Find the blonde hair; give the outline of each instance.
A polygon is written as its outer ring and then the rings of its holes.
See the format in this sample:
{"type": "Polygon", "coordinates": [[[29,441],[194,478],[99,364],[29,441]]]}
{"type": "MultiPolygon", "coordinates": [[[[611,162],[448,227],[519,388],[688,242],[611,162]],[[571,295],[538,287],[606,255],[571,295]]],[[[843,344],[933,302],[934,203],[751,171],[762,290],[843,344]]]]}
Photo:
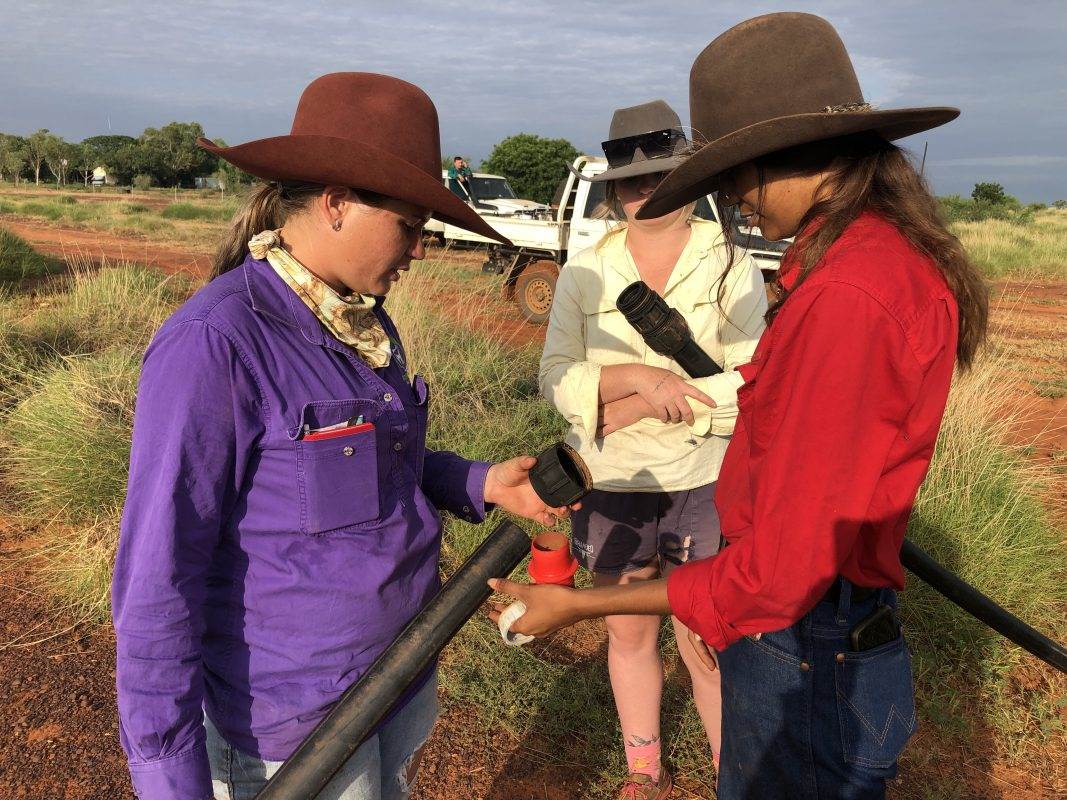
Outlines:
{"type": "MultiPolygon", "coordinates": [[[[600,203],[590,216],[591,219],[617,221],[616,225],[610,226],[606,233],[593,245],[596,252],[615,234],[626,229],[628,225],[628,221],[617,191],[615,180],[606,181],[605,192],[605,199],[600,203]]],[[[692,219],[696,204],[695,201],[681,208],[682,215],[686,218],[687,225],[692,219]]]]}

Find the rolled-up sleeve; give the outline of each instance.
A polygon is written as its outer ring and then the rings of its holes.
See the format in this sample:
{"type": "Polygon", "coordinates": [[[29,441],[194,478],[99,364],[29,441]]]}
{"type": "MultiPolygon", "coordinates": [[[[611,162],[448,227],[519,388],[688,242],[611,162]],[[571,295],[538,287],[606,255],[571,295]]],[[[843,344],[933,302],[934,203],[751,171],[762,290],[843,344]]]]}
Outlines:
{"type": "Polygon", "coordinates": [[[587,360],[585,342],[585,315],[580,301],[579,290],[574,277],[575,269],[564,267],[557,279],[545,344],[539,368],[539,386],[542,394],[587,441],[595,438],[599,411],[600,364],[587,360]]]}
{"type": "Polygon", "coordinates": [[[145,355],[138,392],[127,497],[123,513],[112,587],[113,616],[117,651],[116,675],[121,743],[126,753],[135,791],[145,800],[204,800],[212,795],[203,724],[201,640],[205,626],[203,614],[208,569],[224,523],[232,508],[253,439],[261,433],[257,387],[226,336],[198,319],[163,328],[145,355]]]}
{"type": "Polygon", "coordinates": [[[491,464],[479,461],[469,461],[454,453],[446,451],[427,451],[421,488],[436,508],[447,511],[469,522],[482,522],[493,506],[484,502],[484,489],[486,477],[491,464]]]}
{"type": "Polygon", "coordinates": [[[764,317],[767,309],[767,300],[762,275],[750,256],[746,255],[727,272],[722,288],[722,299],[716,333],[721,348],[723,372],[715,376],[691,379],[687,381],[710,396],[717,403],[713,409],[694,399],[689,401],[694,413],[694,422],[690,427],[694,434],[728,436],[733,433],[737,415],[737,391],[745,382],[735,368],[749,362],[765,327],[764,317]]]}
{"type": "Polygon", "coordinates": [[[717,556],[678,567],[668,578],[668,593],[673,615],[719,650],[745,635],[775,631],[789,626],[810,610],[836,577],[857,540],[890,451],[922,379],[901,328],[873,297],[849,285],[832,283],[791,298],[774,323],[778,330],[775,350],[759,373],[759,388],[770,392],[758,407],[760,432],[746,431],[753,440],[748,460],[735,462],[747,470],[753,498],[752,529],[736,539],[717,556]]]}

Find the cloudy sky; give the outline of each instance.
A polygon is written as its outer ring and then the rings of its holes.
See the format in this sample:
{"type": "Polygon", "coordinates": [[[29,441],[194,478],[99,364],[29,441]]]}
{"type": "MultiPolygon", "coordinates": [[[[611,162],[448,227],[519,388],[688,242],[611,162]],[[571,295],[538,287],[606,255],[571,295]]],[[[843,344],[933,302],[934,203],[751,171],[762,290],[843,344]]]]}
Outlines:
{"type": "MultiPolygon", "coordinates": [[[[694,57],[713,38],[736,22],[783,6],[736,0],[696,0],[587,2],[583,0],[497,0],[483,3],[442,0],[254,3],[236,0],[140,2],[2,0],[0,10],[0,131],[25,134],[44,126],[72,141],[108,131],[131,134],[175,120],[200,122],[208,134],[232,143],[287,132],[300,90],[314,77],[329,71],[360,70],[389,73],[421,85],[439,106],[445,153],[462,152],[477,163],[502,137],[519,132],[565,137],[587,152],[596,152],[614,109],[662,96],[688,119],[688,71],[694,57]]],[[[995,180],[1025,201],[1067,198],[1067,7],[1065,0],[924,0],[790,2],[786,9],[816,12],[835,24],[853,58],[867,99],[881,106],[956,105],[964,111],[958,122],[904,142],[919,153],[929,143],[927,171],[939,193],[968,193],[977,180],[995,180]]]]}

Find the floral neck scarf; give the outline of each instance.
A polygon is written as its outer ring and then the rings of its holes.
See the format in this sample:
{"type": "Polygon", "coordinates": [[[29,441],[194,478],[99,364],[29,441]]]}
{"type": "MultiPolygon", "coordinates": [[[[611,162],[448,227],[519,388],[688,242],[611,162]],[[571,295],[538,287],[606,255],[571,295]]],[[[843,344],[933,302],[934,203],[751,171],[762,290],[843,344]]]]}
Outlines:
{"type": "Polygon", "coordinates": [[[372,368],[386,367],[391,361],[391,347],[389,338],[373,310],[377,302],[373,296],[354,295],[349,298],[342,297],[327,284],[313,274],[282,247],[278,230],[266,230],[253,237],[247,245],[254,258],[267,261],[275,271],[312,311],[328,331],[338,340],[354,349],[362,360],[372,368]]]}

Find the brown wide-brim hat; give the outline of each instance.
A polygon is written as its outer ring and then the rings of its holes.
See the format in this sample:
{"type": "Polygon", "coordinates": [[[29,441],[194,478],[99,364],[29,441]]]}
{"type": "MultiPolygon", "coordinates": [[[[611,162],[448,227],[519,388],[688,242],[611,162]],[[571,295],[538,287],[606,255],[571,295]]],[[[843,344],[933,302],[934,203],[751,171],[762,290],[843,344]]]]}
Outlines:
{"type": "Polygon", "coordinates": [[[202,137],[197,145],[253,175],[268,181],[296,181],[369,190],[428,209],[436,219],[506,244],[511,242],[442,184],[439,124],[436,108],[427,94],[411,83],[392,77],[373,73],[345,72],[323,75],[307,86],[300,97],[290,134],[261,139],[230,147],[221,147],[202,137]]]}
{"type": "Polygon", "coordinates": [[[865,103],[853,65],[837,32],[826,20],[811,14],[788,12],[760,16],[738,24],[711,42],[694,61],[690,76],[690,107],[693,131],[707,143],[664,179],[636,215],[640,218],[657,218],[717,189],[722,172],[754,159],[793,146],[864,132],[874,132],[891,141],[948,123],[960,114],[958,108],[931,107],[878,110],[865,103]]]}

